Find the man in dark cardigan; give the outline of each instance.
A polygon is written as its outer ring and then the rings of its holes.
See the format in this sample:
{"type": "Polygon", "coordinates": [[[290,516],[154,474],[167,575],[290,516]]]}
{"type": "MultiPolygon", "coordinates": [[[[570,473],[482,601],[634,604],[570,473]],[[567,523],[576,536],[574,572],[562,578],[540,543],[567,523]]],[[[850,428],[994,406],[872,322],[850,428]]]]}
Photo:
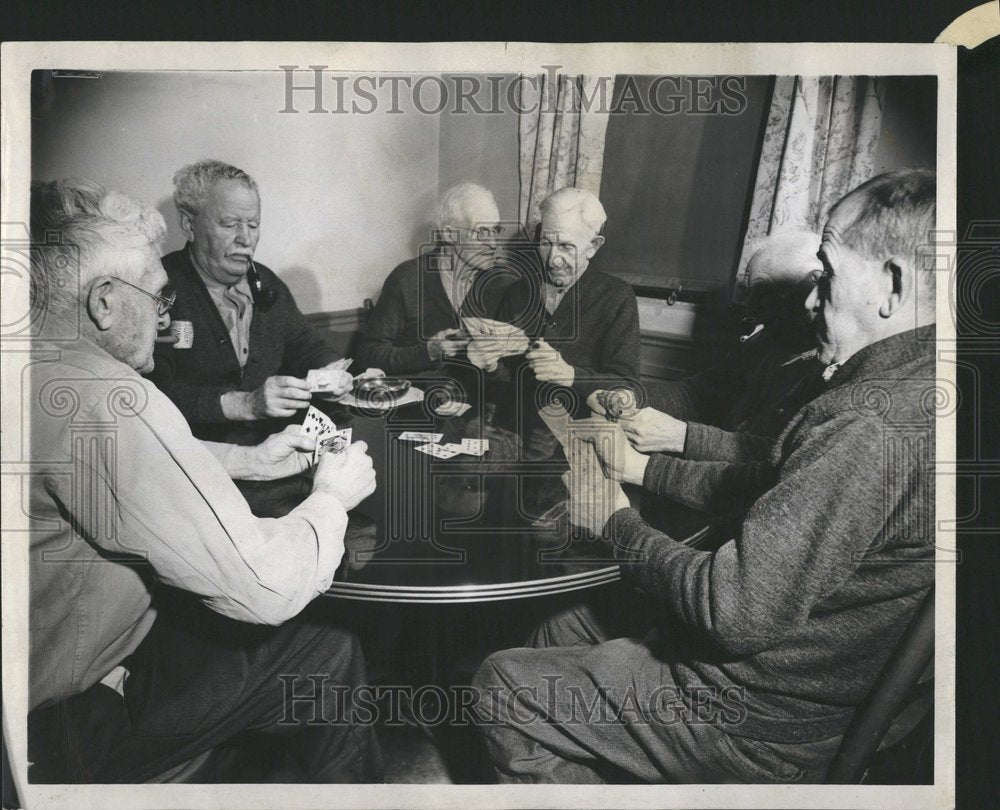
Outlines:
{"type": "Polygon", "coordinates": [[[586,398],[598,389],[638,385],[640,349],[638,306],[632,287],[624,281],[589,266],[605,239],[600,233],[607,216],[597,196],[583,189],[568,187],[553,192],[541,202],[538,246],[520,279],[507,288],[497,313],[497,319],[521,327],[531,342],[525,354],[501,359],[494,385],[513,385],[514,395],[501,399],[496,419],[499,424],[524,436],[531,458],[550,457],[557,445],[538,417],[539,407],[556,398],[578,416],[586,412],[586,398]]]}
{"type": "MultiPolygon", "coordinates": [[[[242,170],[218,161],[206,160],[181,168],[174,177],[174,200],[182,229],[188,240],[186,246],[161,258],[170,283],[177,294],[173,320],[192,324],[194,340],[188,349],[164,342],[156,345],[154,370],[148,377],[176,404],[198,439],[244,445],[255,444],[284,427],[310,405],[311,393],[305,377],[311,369],[328,368],[333,376],[333,395],[348,390],[353,382],[336,353],[304,318],[287,287],[269,268],[252,260],[259,239],[260,199],[256,182],[242,170]]],[[[297,476],[280,482],[236,481],[255,515],[275,517],[285,514],[308,494],[310,485],[307,476],[297,476]]]]}
{"type": "Polygon", "coordinates": [[[203,161],[180,169],[174,177],[174,199],[182,229],[189,241],[184,248],[164,256],[162,261],[177,296],[173,319],[193,324],[193,343],[189,349],[158,342],[151,380],[168,395],[188,421],[196,438],[250,445],[283,426],[280,420],[292,417],[308,406],[311,396],[304,378],[309,370],[327,367],[336,370],[337,394],[350,388],[350,376],[338,366],[338,355],[305,319],[284,283],[270,269],[251,260],[259,239],[260,199],[256,182],[242,170],[217,161],[203,161]]]}
{"type": "Polygon", "coordinates": [[[502,229],[496,202],[488,189],[472,183],[461,183],[443,193],[434,218],[435,239],[421,250],[420,255],[397,266],[386,279],[357,349],[358,364],[379,368],[390,374],[445,377],[477,388],[481,375],[463,354],[469,338],[462,331],[463,317],[494,317],[500,298],[516,272],[515,266],[498,266],[502,229]]]}

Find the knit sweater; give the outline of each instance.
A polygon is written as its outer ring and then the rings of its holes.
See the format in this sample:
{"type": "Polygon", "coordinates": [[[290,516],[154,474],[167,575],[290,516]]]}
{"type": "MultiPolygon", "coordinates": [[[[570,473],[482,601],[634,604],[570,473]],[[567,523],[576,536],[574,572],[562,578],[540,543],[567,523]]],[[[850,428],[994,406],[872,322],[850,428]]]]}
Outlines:
{"type": "Polygon", "coordinates": [[[701,372],[677,381],[647,383],[644,404],[687,422],[687,436],[683,456],[690,459],[728,461],[766,458],[772,444],[771,439],[779,434],[793,414],[823,390],[820,377],[821,367],[814,357],[801,355],[801,348],[793,348],[766,332],[734,350],[723,362],[701,372]]]}
{"type": "MultiPolygon", "coordinates": [[[[690,548],[647,526],[633,509],[618,510],[605,529],[615,540],[624,579],[657,601],[671,668],[679,686],[743,690],[739,717],[716,696],[709,699],[731,720],[728,732],[767,741],[817,740],[842,732],[874,682],[934,578],[934,416],[928,404],[934,376],[934,328],[924,327],[871,344],[841,365],[824,393],[796,413],[776,441],[767,465],[721,465],[735,487],[762,489],[734,537],[713,553],[690,548]]],[[[684,491],[683,466],[661,456],[648,465],[645,484],[650,487],[684,491]]]]}
{"type": "MultiPolygon", "coordinates": [[[[545,310],[541,267],[536,261],[536,266],[507,290],[498,312],[498,319],[520,326],[530,338],[544,338],[574,370],[574,388],[581,401],[596,389],[617,387],[625,383],[635,384],[639,377],[640,345],[638,309],[634,292],[627,282],[589,267],[563,297],[552,314],[545,310]]],[[[517,366],[524,362],[524,357],[517,357],[508,365],[517,366]]],[[[513,367],[510,372],[513,379],[518,379],[518,371],[513,367]]]]}
{"type": "Polygon", "coordinates": [[[436,250],[399,264],[390,274],[384,283],[378,300],[370,315],[356,353],[359,365],[380,368],[392,375],[432,370],[436,366],[427,349],[427,341],[441,330],[460,327],[463,315],[493,318],[504,290],[510,283],[510,275],[501,269],[478,271],[458,313],[454,310],[441,281],[441,263],[448,258],[436,250]]]}
{"type": "Polygon", "coordinates": [[[191,349],[177,349],[168,344],[157,344],[154,352],[155,368],[148,376],[174,403],[188,421],[195,436],[200,439],[250,444],[280,426],[268,422],[228,423],[222,411],[221,396],[228,391],[251,391],[259,387],[271,376],[281,374],[303,378],[310,369],[322,367],[339,357],[302,315],[286,285],[265,265],[256,264],[264,286],[275,290],[276,300],[266,312],[254,306],[249,341],[250,352],[245,367],[240,366],[227,329],[205,285],[191,261],[188,248],[165,255],[161,261],[178,296],[170,317],[174,320],[189,321],[193,323],[194,339],[191,349]]]}

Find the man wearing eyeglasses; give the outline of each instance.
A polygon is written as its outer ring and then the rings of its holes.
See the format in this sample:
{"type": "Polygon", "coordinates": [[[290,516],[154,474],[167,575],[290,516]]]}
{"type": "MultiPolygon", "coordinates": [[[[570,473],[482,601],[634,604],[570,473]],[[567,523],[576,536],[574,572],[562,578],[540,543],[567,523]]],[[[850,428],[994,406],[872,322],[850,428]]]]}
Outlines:
{"type": "Polygon", "coordinates": [[[459,356],[469,342],[461,327],[463,316],[492,317],[504,288],[512,278],[495,268],[502,233],[498,208],[491,192],[484,187],[470,183],[462,183],[451,188],[442,196],[435,218],[436,240],[422,255],[396,267],[388,277],[368,321],[358,352],[358,361],[362,365],[380,368],[391,374],[408,374],[438,370],[442,362],[448,363],[451,372],[457,372],[451,361],[461,364],[459,356]]]}
{"type": "MultiPolygon", "coordinates": [[[[354,688],[364,683],[364,664],[356,636],[327,612],[314,618],[308,604],[326,591],[343,557],[347,512],[375,490],[375,475],[363,441],[338,454],[325,454],[314,469],[309,496],[284,518],[264,520],[252,516],[232,477],[269,481],[307,470],[314,440],[291,429],[251,448],[197,441],[175,404],[138,373],[153,369],[155,332],[169,325],[172,299],[158,252],[166,228],[158,211],[85,181],[56,181],[31,188],[31,281],[34,331],[31,382],[30,570],[29,756],[32,782],[141,782],[159,778],[238,735],[251,731],[262,751],[287,751],[283,777],[295,781],[372,781],[380,776],[379,749],[370,724],[309,724],[285,713],[287,690],[297,695],[334,685],[354,688]]],[[[261,770],[255,779],[272,780],[261,770]]]]}
{"type": "Polygon", "coordinates": [[[177,348],[165,343],[156,345],[156,367],[150,378],[175,402],[199,438],[245,444],[255,443],[277,428],[272,420],[293,417],[309,406],[311,395],[305,376],[310,369],[329,368],[334,376],[333,396],[348,391],[353,383],[337,353],[303,317],[286,285],[268,268],[252,259],[260,237],[261,209],[259,191],[253,178],[238,168],[215,160],[205,160],[179,169],[174,178],[174,201],[188,245],[163,257],[163,264],[178,295],[174,320],[192,322],[194,338],[191,348],[177,348]]]}

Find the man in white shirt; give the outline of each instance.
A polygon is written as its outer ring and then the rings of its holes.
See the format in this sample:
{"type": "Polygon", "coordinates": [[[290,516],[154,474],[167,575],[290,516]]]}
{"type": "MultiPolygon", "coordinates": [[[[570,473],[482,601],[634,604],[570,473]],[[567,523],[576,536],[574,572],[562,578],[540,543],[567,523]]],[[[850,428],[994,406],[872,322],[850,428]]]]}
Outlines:
{"type": "Polygon", "coordinates": [[[299,613],[328,588],[343,555],[347,512],[375,490],[375,475],[363,442],[338,455],[325,454],[315,470],[311,495],[285,517],[273,521],[254,518],[231,477],[271,479],[305,471],[311,441],[291,429],[256,446],[219,445],[195,440],[183,416],[165,395],[139,375],[152,370],[154,335],[168,325],[172,299],[158,249],[166,230],[161,216],[149,207],[85,181],[57,181],[32,187],[32,234],[46,235],[32,251],[32,302],[42,315],[34,346],[40,361],[33,366],[31,515],[36,522],[30,538],[31,639],[29,745],[32,781],[134,782],[152,779],[248,730],[282,737],[286,759],[276,765],[292,779],[314,781],[370,781],[382,767],[373,731],[368,725],[306,725],[307,716],[289,710],[288,700],[328,684],[352,688],[364,682],[364,665],[355,636],[312,608],[308,617],[299,613]],[[78,338],[68,341],[57,338],[65,323],[79,324],[78,338]]]}

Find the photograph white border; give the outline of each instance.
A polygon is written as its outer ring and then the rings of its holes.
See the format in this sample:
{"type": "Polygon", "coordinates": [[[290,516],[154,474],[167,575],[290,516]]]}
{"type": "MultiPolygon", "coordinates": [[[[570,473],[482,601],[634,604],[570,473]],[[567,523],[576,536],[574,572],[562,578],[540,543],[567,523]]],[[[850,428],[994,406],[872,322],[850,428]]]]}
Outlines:
{"type": "MultiPolygon", "coordinates": [[[[956,54],[954,46],[939,44],[863,44],[817,43],[774,44],[314,43],[43,42],[3,44],[0,123],[3,223],[26,223],[30,174],[30,71],[40,69],[164,71],[279,70],[279,65],[324,65],[331,71],[430,73],[473,72],[540,73],[545,65],[559,65],[565,73],[605,74],[932,75],[938,76],[938,231],[956,234],[956,54]]],[[[4,730],[23,807],[184,808],[485,807],[716,807],[821,808],[876,807],[908,810],[954,806],[955,570],[946,549],[955,547],[954,534],[937,531],[939,551],[936,592],[935,703],[935,780],[932,786],[722,785],[634,786],[254,785],[209,785],[67,786],[27,785],[24,774],[26,756],[28,560],[24,518],[16,486],[3,486],[2,585],[4,730]]],[[[938,377],[949,386],[956,386],[954,293],[953,244],[940,246],[950,271],[938,273],[938,377]]],[[[7,379],[11,364],[3,363],[2,424],[28,426],[28,415],[20,413],[19,379],[7,379]]],[[[27,310],[27,287],[4,276],[0,323],[10,323],[27,310]]],[[[954,413],[939,419],[936,453],[939,469],[953,469],[956,454],[954,413]]],[[[936,526],[955,525],[955,478],[941,475],[937,477],[936,526]]],[[[17,473],[4,462],[3,473],[17,473]]],[[[283,99],[275,97],[275,113],[283,99]]]]}

